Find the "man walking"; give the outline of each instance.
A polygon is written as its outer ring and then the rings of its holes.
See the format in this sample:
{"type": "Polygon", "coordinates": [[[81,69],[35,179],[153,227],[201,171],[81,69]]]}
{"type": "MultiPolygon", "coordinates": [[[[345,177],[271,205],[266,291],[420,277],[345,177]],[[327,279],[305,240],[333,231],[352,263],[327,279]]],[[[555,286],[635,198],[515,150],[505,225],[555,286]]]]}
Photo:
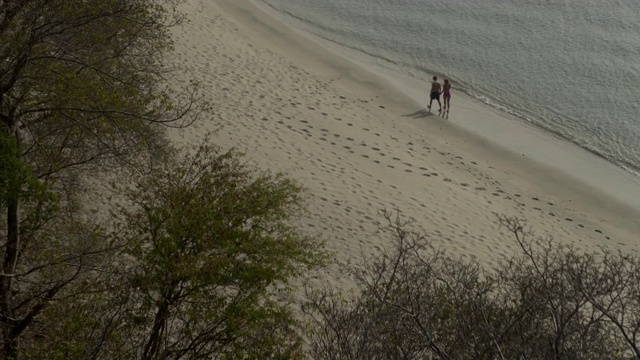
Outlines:
{"type": "Polygon", "coordinates": [[[430,92],[430,102],[428,108],[430,111],[431,109],[432,101],[436,99],[440,108],[439,111],[443,110],[441,104],[440,99],[441,89],[441,85],[437,80],[437,76],[434,76],[433,79],[430,92]]]}

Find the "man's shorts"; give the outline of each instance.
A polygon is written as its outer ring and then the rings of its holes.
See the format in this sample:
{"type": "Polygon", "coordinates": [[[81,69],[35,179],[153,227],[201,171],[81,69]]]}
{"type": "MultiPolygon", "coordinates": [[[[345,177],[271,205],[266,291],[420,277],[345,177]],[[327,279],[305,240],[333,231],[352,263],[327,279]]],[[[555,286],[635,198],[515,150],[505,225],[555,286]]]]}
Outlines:
{"type": "Polygon", "coordinates": [[[440,93],[438,92],[431,92],[430,95],[431,100],[439,100],[440,93]]]}

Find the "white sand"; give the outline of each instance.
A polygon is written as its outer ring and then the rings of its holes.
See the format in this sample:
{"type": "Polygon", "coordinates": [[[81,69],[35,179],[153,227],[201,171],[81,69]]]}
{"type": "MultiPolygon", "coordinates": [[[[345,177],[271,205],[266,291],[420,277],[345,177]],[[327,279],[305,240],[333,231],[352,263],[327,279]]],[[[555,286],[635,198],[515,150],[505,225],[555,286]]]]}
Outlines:
{"type": "MultiPolygon", "coordinates": [[[[388,240],[374,234],[381,208],[399,209],[453,255],[470,256],[489,262],[516,250],[516,242],[495,225],[495,212],[527,219],[537,233],[583,248],[602,246],[627,252],[638,252],[638,181],[594,156],[454,93],[453,110],[448,120],[438,116],[406,116],[424,109],[428,99],[407,96],[388,81],[295,33],[244,0],[191,0],[184,8],[191,22],[175,32],[176,62],[206,86],[207,98],[215,104],[214,116],[174,135],[177,142],[193,144],[200,142],[204,134],[222,126],[212,140],[223,147],[235,147],[247,153],[247,158],[264,168],[286,172],[308,188],[310,213],[301,224],[302,231],[326,238],[328,248],[336,253],[337,264],[383,247],[388,240]]],[[[337,284],[348,283],[338,266],[331,266],[325,276],[337,284]]]]}

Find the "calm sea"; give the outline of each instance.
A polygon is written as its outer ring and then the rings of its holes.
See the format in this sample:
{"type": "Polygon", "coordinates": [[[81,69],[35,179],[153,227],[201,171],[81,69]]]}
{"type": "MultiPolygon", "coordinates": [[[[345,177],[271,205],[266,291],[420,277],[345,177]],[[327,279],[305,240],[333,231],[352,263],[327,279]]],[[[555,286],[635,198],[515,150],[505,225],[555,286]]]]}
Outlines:
{"type": "Polygon", "coordinates": [[[374,58],[377,64],[413,77],[427,80],[433,73],[451,78],[457,91],[463,91],[481,101],[488,103],[569,140],[640,176],[640,0],[313,0],[253,0],[260,6],[290,26],[346,48],[352,53],[374,58]]]}

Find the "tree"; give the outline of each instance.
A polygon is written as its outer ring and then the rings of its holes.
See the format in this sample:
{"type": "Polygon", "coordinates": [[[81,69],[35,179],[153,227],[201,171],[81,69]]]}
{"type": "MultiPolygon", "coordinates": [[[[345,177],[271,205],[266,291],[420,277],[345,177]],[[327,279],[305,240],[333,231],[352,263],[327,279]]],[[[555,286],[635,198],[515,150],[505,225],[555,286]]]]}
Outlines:
{"type": "Polygon", "coordinates": [[[241,163],[234,152],[220,153],[214,146],[202,146],[194,155],[187,155],[168,161],[149,175],[140,176],[128,193],[133,206],[124,207],[116,212],[120,226],[112,237],[126,246],[114,261],[109,291],[97,293],[70,306],[77,317],[64,324],[66,343],[56,343],[59,353],[77,358],[115,358],[148,359],[217,358],[294,358],[301,350],[288,298],[297,277],[322,264],[325,258],[320,241],[299,234],[292,221],[304,211],[300,186],[279,174],[261,173],[241,163]],[[85,326],[73,329],[78,317],[85,326]]]}
{"type": "Polygon", "coordinates": [[[18,340],[47,306],[61,295],[64,288],[93,272],[97,254],[110,251],[108,243],[99,241],[103,235],[97,226],[79,217],[74,187],[80,175],[92,170],[108,169],[114,165],[162,155],[164,146],[162,126],[187,126],[207,108],[197,97],[196,87],[189,87],[182,96],[175,96],[163,85],[169,70],[161,64],[162,57],[172,48],[167,28],[182,21],[175,9],[178,0],[22,0],[0,2],[0,140],[13,151],[2,153],[2,164],[13,177],[0,180],[11,185],[2,200],[0,228],[3,240],[0,250],[0,334],[4,358],[18,358],[18,340]],[[32,191],[35,183],[58,195],[55,201],[32,191]]]}
{"type": "Polygon", "coordinates": [[[410,230],[410,224],[386,212],[387,225],[380,229],[388,233],[393,241],[392,248],[350,269],[358,285],[355,292],[345,295],[330,287],[307,289],[307,300],[302,307],[308,321],[307,333],[309,340],[307,355],[314,359],[617,359],[637,357],[640,302],[636,285],[640,268],[639,258],[620,253],[616,254],[604,250],[584,253],[546,239],[534,238],[522,221],[514,218],[500,217],[499,222],[513,234],[521,250],[493,268],[484,269],[476,262],[450,258],[444,251],[434,248],[423,234],[410,230]]]}

